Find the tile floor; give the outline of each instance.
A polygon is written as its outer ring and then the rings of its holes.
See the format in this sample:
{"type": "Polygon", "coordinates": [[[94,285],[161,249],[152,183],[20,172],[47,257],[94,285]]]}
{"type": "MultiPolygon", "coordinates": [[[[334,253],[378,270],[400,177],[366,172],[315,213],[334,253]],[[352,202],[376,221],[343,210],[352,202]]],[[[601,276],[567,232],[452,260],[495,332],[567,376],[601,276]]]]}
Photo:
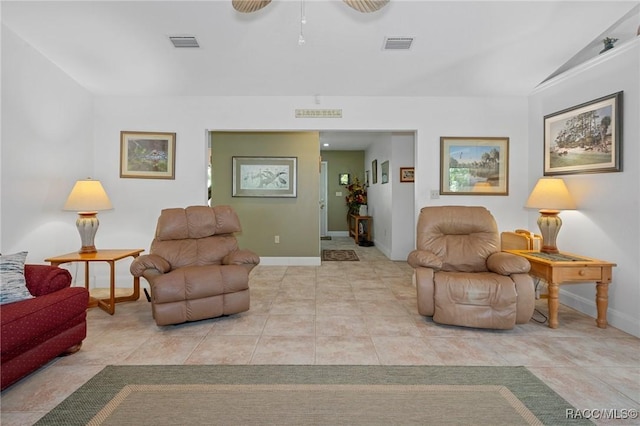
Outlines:
{"type": "MultiPolygon", "coordinates": [[[[417,313],[414,288],[411,281],[412,271],[405,262],[391,262],[374,247],[357,247],[349,237],[323,241],[323,248],[345,248],[357,250],[360,262],[324,262],[317,267],[258,266],[251,274],[251,310],[245,313],[229,317],[175,326],[157,327],[151,317],[150,306],[144,297],[136,302],[118,304],[114,317],[96,308],[88,311],[88,335],[80,352],[54,361],[3,392],[0,400],[2,425],[31,425],[108,364],[357,364],[390,365],[482,365],[525,366],[573,405],[581,409],[640,409],[640,340],[614,328],[598,329],[593,319],[564,306],[559,310],[560,328],[553,330],[533,320],[510,331],[493,331],[438,325],[417,313]]],[[[637,420],[596,421],[600,424],[640,424],[637,420]]],[[[538,309],[546,314],[546,301],[538,300],[538,309]]]]}

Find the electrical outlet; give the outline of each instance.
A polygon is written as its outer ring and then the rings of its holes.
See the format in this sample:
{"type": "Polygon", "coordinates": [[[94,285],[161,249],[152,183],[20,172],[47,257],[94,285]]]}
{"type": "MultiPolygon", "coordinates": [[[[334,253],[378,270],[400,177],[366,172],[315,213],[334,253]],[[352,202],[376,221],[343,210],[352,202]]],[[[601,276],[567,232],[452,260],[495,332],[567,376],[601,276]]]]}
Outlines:
{"type": "Polygon", "coordinates": [[[341,191],[337,191],[335,194],[337,195],[335,196],[341,197],[343,195],[341,191]]]}
{"type": "Polygon", "coordinates": [[[277,244],[281,243],[280,242],[280,238],[279,235],[276,235],[274,238],[274,242],[277,244]]]}
{"type": "Polygon", "coordinates": [[[440,195],[438,190],[431,190],[430,193],[430,198],[433,199],[439,199],[439,195],[440,195]]]}

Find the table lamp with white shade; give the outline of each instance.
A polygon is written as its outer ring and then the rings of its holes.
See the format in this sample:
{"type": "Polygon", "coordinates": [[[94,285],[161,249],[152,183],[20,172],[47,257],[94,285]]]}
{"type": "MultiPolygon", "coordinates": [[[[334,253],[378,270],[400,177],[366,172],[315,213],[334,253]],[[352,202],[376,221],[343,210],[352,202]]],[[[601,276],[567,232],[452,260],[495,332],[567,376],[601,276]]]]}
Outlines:
{"type": "Polygon", "coordinates": [[[558,215],[561,210],[571,210],[576,209],[576,205],[567,188],[563,180],[559,178],[540,178],[531,193],[525,205],[528,208],[538,208],[541,215],[537,222],[541,232],[543,241],[541,251],[547,253],[558,253],[559,251],[556,245],[556,238],[563,222],[558,215]]]}
{"type": "Polygon", "coordinates": [[[99,224],[97,216],[97,212],[101,210],[108,210],[113,208],[111,203],[100,181],[89,178],[85,180],[78,180],[69,195],[63,209],[78,212],[78,217],[76,225],[80,235],[82,246],[79,253],[93,253],[97,252],[94,242],[95,235],[97,231],[99,224]]]}

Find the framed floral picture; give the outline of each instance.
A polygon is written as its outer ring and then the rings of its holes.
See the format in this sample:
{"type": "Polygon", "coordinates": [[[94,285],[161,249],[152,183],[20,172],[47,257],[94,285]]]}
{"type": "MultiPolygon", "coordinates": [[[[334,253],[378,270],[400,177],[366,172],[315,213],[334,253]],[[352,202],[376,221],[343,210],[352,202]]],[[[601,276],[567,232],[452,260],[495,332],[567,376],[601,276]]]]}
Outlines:
{"type": "Polygon", "coordinates": [[[509,138],[505,137],[441,137],[440,182],[440,195],[508,195],[508,178],[509,138]]]}
{"type": "Polygon", "coordinates": [[[544,175],[556,175],[588,173],[618,172],[622,170],[621,164],[622,110],[622,91],[603,97],[548,115],[544,117],[544,175]]]}
{"type": "Polygon", "coordinates": [[[120,162],[120,178],[169,179],[175,179],[175,163],[176,133],[130,131],[121,131],[120,162]]]}

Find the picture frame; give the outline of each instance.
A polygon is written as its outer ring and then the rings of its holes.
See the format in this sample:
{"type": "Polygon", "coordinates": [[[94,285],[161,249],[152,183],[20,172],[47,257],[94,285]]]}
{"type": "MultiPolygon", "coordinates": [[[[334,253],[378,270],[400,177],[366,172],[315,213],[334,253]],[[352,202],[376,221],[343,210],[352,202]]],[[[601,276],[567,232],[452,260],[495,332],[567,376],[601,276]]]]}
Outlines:
{"type": "Polygon", "coordinates": [[[377,177],[377,169],[378,171],[377,163],[377,159],[376,159],[372,161],[372,184],[376,184],[378,180],[377,177]]]}
{"type": "Polygon", "coordinates": [[[233,156],[232,161],[232,197],[297,197],[297,157],[267,157],[233,156]]]}
{"type": "Polygon", "coordinates": [[[381,184],[385,184],[389,182],[389,161],[387,160],[381,164],[381,184]]]}
{"type": "Polygon", "coordinates": [[[175,165],[176,133],[164,132],[120,131],[120,178],[159,179],[175,179],[175,165]]]}
{"type": "Polygon", "coordinates": [[[622,170],[621,158],[622,144],[622,100],[623,92],[619,92],[544,116],[544,176],[572,174],[618,172],[622,170]]]}
{"type": "Polygon", "coordinates": [[[400,182],[413,182],[415,181],[414,174],[414,167],[400,167],[400,182]]]}
{"type": "Polygon", "coordinates": [[[346,186],[350,184],[351,182],[350,178],[350,174],[346,173],[340,173],[339,176],[339,185],[344,186],[346,186]]]}
{"type": "Polygon", "coordinates": [[[440,171],[440,195],[508,195],[508,177],[509,137],[440,137],[441,148],[440,171]]]}

